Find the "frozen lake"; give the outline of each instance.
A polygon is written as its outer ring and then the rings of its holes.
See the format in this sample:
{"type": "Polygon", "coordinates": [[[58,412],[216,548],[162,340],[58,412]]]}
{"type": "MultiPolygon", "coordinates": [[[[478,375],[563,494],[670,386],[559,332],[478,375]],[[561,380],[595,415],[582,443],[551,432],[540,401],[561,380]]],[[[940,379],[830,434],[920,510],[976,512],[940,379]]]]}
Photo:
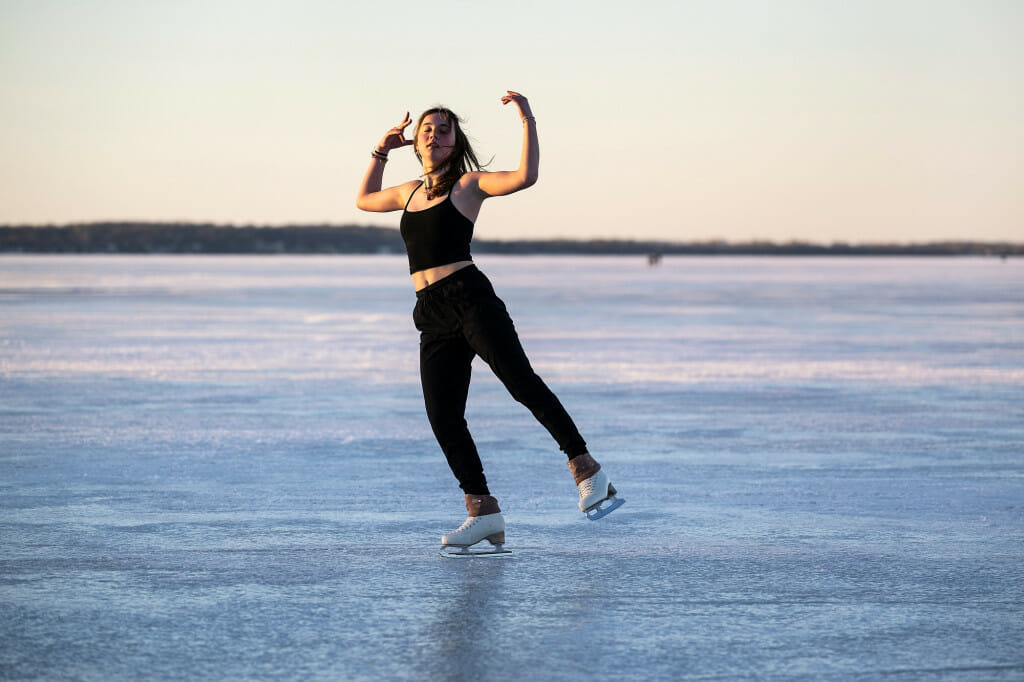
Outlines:
{"type": "Polygon", "coordinates": [[[419,390],[412,293],[404,257],[259,257],[1,256],[0,261],[0,678],[24,680],[198,679],[514,680],[849,679],[1024,679],[1024,261],[980,259],[667,258],[656,268],[639,258],[478,257],[508,305],[535,367],[564,403],[628,504],[598,523],[584,519],[562,454],[526,410],[512,400],[484,366],[477,364],[467,417],[508,523],[509,560],[448,560],[437,556],[441,536],[464,520],[462,497],[429,431],[419,390]]]}

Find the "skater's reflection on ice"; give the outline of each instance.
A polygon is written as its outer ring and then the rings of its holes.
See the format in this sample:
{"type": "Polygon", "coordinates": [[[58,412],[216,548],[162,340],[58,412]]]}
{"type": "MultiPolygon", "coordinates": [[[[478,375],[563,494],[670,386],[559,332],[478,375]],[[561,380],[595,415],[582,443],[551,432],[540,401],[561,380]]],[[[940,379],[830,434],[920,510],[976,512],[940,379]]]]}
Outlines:
{"type": "Polygon", "coordinates": [[[449,573],[452,583],[444,592],[451,597],[449,603],[437,609],[437,618],[429,627],[427,634],[429,645],[424,657],[425,669],[431,679],[499,679],[514,671],[499,670],[505,664],[494,654],[508,647],[510,633],[515,627],[506,581],[506,574],[510,567],[511,561],[499,559],[475,559],[445,563],[451,564],[449,573]]]}

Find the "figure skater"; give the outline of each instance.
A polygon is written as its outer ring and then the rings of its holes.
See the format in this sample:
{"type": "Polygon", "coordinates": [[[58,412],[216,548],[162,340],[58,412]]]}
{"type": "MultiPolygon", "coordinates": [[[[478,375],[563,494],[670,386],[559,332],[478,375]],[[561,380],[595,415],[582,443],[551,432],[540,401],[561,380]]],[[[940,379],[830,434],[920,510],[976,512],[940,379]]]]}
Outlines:
{"type": "Polygon", "coordinates": [[[427,110],[417,120],[414,140],[405,139],[405,129],[411,122],[408,112],[400,124],[390,129],[376,146],[355,203],[359,209],[374,212],[403,211],[399,228],[407,249],[411,275],[417,298],[412,320],[420,334],[420,373],[427,415],[436,438],[465,496],[468,518],[457,530],[442,537],[442,553],[452,555],[504,553],[505,525],[497,500],[490,494],[480,458],[464,419],[473,358],[478,355],[486,362],[516,400],[525,405],[553,437],[565,454],[579,493],[579,508],[592,520],[606,515],[623,503],[601,467],[588,452],[587,445],[561,403],[530,366],[504,303],[498,298],[487,277],[473,263],[469,249],[475,223],[484,200],[517,192],[533,185],[538,179],[539,155],[536,122],[526,97],[511,90],[500,101],[517,106],[524,130],[520,164],[515,171],[484,172],[460,124],[460,118],[443,106],[427,110]],[[411,145],[423,168],[422,178],[382,189],[383,172],[390,151],[411,145]],[[493,548],[480,552],[468,549],[486,538],[493,548]]]}

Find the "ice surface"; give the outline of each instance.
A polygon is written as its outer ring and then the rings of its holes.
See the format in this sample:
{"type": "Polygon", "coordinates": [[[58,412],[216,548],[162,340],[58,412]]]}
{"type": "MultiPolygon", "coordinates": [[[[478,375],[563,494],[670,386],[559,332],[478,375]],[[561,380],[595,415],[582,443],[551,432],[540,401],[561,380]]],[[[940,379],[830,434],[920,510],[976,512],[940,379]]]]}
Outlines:
{"type": "Polygon", "coordinates": [[[657,268],[640,258],[478,257],[506,301],[536,368],[567,406],[628,505],[596,523],[585,520],[561,452],[483,366],[477,366],[467,416],[508,523],[509,561],[450,561],[437,556],[441,536],[463,521],[462,498],[427,427],[419,391],[411,284],[401,257],[0,257],[0,679],[149,679],[646,680],[773,678],[836,679],[1023,679],[1024,664],[1024,263],[1011,259],[665,258],[657,268]]]}

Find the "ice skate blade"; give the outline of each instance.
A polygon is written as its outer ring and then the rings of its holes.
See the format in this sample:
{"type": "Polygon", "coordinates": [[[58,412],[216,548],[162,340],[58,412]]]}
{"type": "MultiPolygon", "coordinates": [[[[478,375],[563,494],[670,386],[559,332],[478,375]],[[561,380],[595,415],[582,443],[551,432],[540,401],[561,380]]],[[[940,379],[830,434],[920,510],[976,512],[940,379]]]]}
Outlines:
{"type": "Polygon", "coordinates": [[[592,521],[602,518],[624,504],[625,500],[612,495],[586,510],[585,513],[588,519],[592,521]]]}
{"type": "Polygon", "coordinates": [[[466,547],[459,546],[443,545],[440,550],[440,556],[448,558],[504,558],[512,555],[512,551],[504,548],[503,544],[496,544],[487,548],[473,549],[474,546],[466,547]]]}

